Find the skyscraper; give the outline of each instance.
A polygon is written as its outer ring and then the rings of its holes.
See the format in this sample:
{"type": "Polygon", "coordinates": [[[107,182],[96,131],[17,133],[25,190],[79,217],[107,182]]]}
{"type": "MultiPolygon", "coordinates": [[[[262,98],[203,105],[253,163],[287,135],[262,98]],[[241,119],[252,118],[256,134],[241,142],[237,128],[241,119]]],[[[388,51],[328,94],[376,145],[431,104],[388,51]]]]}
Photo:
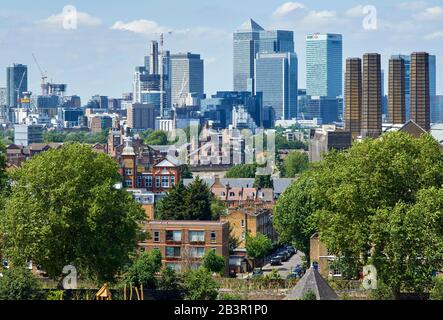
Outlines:
{"type": "Polygon", "coordinates": [[[431,97],[436,96],[436,64],[437,60],[435,55],[429,55],[429,85],[430,95],[431,97]]]}
{"type": "Polygon", "coordinates": [[[281,53],[294,52],[294,35],[292,31],[278,30],[265,30],[253,20],[249,19],[238,30],[234,32],[233,41],[234,72],[233,76],[234,86],[234,91],[245,91],[254,92],[254,80],[255,70],[254,61],[258,53],[281,53]]]}
{"type": "Polygon", "coordinates": [[[410,85],[411,95],[410,118],[419,125],[426,131],[430,131],[430,103],[429,58],[429,54],[425,52],[417,52],[411,54],[411,81],[410,85]]]}
{"type": "Polygon", "coordinates": [[[312,96],[322,96],[333,97],[342,96],[342,35],[338,34],[313,34],[306,37],[306,85],[307,95],[312,96]]]}
{"type": "Polygon", "coordinates": [[[23,96],[23,92],[26,92],[28,89],[28,81],[27,66],[20,64],[13,64],[12,66],[7,68],[7,105],[12,108],[15,108],[19,106],[19,101],[23,96]]]}
{"type": "Polygon", "coordinates": [[[298,85],[297,83],[298,61],[296,53],[258,53],[255,62],[255,87],[256,93],[262,92],[263,96],[263,106],[272,106],[275,111],[276,119],[291,119],[296,117],[297,113],[297,97],[298,85]]]}
{"type": "Polygon", "coordinates": [[[181,105],[186,97],[188,93],[197,94],[203,96],[204,94],[204,64],[199,54],[185,53],[186,54],[181,53],[177,54],[170,55],[171,67],[171,95],[172,105],[181,105]]]}
{"type": "Polygon", "coordinates": [[[151,41],[150,48],[150,55],[149,72],[151,75],[154,74],[159,74],[159,57],[158,42],[156,41],[151,41]]]}
{"type": "Polygon", "coordinates": [[[363,138],[368,137],[376,138],[382,134],[382,107],[381,84],[381,58],[380,54],[374,53],[364,54],[363,61],[362,92],[362,98],[361,133],[363,138]]]}
{"type": "Polygon", "coordinates": [[[265,30],[253,20],[251,18],[241,26],[239,28],[234,34],[233,41],[234,41],[233,48],[233,61],[234,65],[233,68],[234,72],[233,76],[234,86],[234,91],[253,91],[252,85],[254,77],[254,60],[259,47],[258,42],[260,38],[260,32],[265,30]]]}
{"type": "Polygon", "coordinates": [[[345,95],[345,108],[344,112],[345,128],[346,131],[351,132],[353,137],[357,137],[360,133],[361,129],[361,120],[362,98],[362,66],[360,58],[350,58],[346,60],[346,68],[345,95]]]}
{"type": "Polygon", "coordinates": [[[392,57],[389,62],[389,83],[388,85],[389,89],[388,96],[388,122],[394,124],[404,124],[406,121],[406,115],[405,76],[405,60],[400,57],[392,57]]]}

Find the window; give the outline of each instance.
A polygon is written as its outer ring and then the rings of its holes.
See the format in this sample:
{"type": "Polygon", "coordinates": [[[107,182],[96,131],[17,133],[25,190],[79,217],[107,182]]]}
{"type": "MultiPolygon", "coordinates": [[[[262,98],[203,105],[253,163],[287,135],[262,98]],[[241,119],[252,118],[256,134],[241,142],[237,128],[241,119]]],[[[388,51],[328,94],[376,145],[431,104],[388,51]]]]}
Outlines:
{"type": "Polygon", "coordinates": [[[137,187],[140,188],[142,187],[142,178],[143,177],[139,176],[137,178],[137,187]]]}
{"type": "Polygon", "coordinates": [[[216,231],[211,231],[211,242],[214,243],[216,242],[217,238],[216,231]]]}
{"type": "Polygon", "coordinates": [[[241,220],[241,227],[244,228],[245,228],[245,221],[243,220],[241,220]]]}
{"type": "Polygon", "coordinates": [[[170,177],[171,185],[171,186],[175,186],[175,177],[173,176],[170,177]]]}
{"type": "Polygon", "coordinates": [[[190,253],[191,257],[196,258],[201,258],[203,257],[205,252],[205,248],[203,247],[193,247],[192,249],[191,247],[190,253]]]}
{"type": "Polygon", "coordinates": [[[161,184],[161,182],[160,177],[156,177],[156,188],[160,188],[161,184]]]}
{"type": "Polygon", "coordinates": [[[235,195],[235,193],[234,192],[230,192],[229,195],[230,197],[234,197],[235,195]]]}
{"type": "Polygon", "coordinates": [[[180,258],[181,256],[181,248],[179,247],[166,247],[166,257],[169,258],[180,258]]]}
{"type": "Polygon", "coordinates": [[[182,240],[182,232],[180,231],[173,231],[170,230],[166,231],[166,241],[181,242],[182,240]]]}
{"type": "Polygon", "coordinates": [[[131,169],[125,169],[125,175],[128,176],[132,175],[133,174],[133,170],[131,169]]]}
{"type": "Polygon", "coordinates": [[[225,192],[221,192],[221,196],[226,196],[226,193],[225,192]]]}
{"type": "Polygon", "coordinates": [[[241,240],[245,240],[246,233],[244,231],[241,236],[241,240]]]}
{"type": "Polygon", "coordinates": [[[173,263],[167,263],[166,266],[171,269],[178,273],[182,272],[181,271],[181,264],[173,263]]]}
{"type": "Polygon", "coordinates": [[[152,176],[149,176],[145,177],[145,186],[148,187],[152,187],[153,183],[153,181],[152,176]]]}
{"type": "Polygon", "coordinates": [[[154,237],[153,235],[154,242],[160,242],[160,232],[158,231],[154,231],[154,237]]]}
{"type": "Polygon", "coordinates": [[[162,176],[161,179],[162,188],[169,188],[169,177],[167,176],[162,176]]]}
{"type": "Polygon", "coordinates": [[[203,231],[189,231],[189,241],[192,242],[204,242],[205,240],[205,232],[203,231]]]}
{"type": "Polygon", "coordinates": [[[132,187],[133,185],[132,180],[125,180],[125,187],[132,187]]]}

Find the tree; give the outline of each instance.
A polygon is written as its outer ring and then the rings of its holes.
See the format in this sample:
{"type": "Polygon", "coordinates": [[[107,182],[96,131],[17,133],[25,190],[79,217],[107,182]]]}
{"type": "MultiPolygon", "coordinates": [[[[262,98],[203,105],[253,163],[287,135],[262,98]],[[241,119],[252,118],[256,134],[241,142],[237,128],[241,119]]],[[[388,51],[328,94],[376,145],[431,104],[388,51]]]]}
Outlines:
{"type": "Polygon", "coordinates": [[[190,169],[189,165],[182,165],[181,168],[181,179],[192,179],[193,177],[193,175],[190,169]]]}
{"type": "Polygon", "coordinates": [[[169,145],[168,138],[167,134],[163,131],[161,130],[157,130],[155,131],[154,131],[147,136],[144,141],[144,144],[151,145],[169,145]]]}
{"type": "Polygon", "coordinates": [[[304,143],[300,141],[288,141],[285,136],[284,136],[280,134],[276,134],[275,139],[275,150],[301,150],[299,149],[307,150],[307,145],[304,143]]]}
{"type": "Polygon", "coordinates": [[[254,261],[254,265],[257,259],[261,259],[265,258],[268,253],[272,250],[272,241],[266,236],[260,233],[256,233],[258,234],[254,237],[248,234],[246,236],[246,250],[248,257],[254,261]]]}
{"type": "Polygon", "coordinates": [[[273,188],[273,181],[271,177],[271,175],[256,175],[253,187],[256,188],[262,189],[269,188],[273,188]]]}
{"type": "Polygon", "coordinates": [[[431,291],[430,294],[430,299],[433,300],[443,300],[443,277],[439,276],[434,278],[434,286],[431,291]]]}
{"type": "Polygon", "coordinates": [[[85,132],[81,131],[79,132],[75,132],[59,131],[53,130],[51,131],[47,131],[43,134],[43,138],[45,143],[49,143],[53,142],[58,143],[62,143],[75,142],[89,144],[96,144],[94,143],[106,144],[108,137],[108,131],[103,131],[99,133],[85,132]]]}
{"type": "Polygon", "coordinates": [[[154,251],[144,252],[138,257],[136,259],[130,267],[125,277],[125,281],[130,284],[137,286],[143,285],[144,288],[156,288],[156,281],[155,277],[156,273],[160,272],[162,265],[162,258],[161,254],[159,250],[152,250],[154,251]]]}
{"type": "Polygon", "coordinates": [[[212,197],[211,204],[212,220],[215,221],[219,220],[219,218],[226,215],[227,213],[227,208],[224,202],[222,201],[217,197],[213,195],[212,197]]]}
{"type": "Polygon", "coordinates": [[[316,201],[311,194],[313,183],[313,178],[314,172],[310,172],[304,174],[285,191],[279,198],[274,209],[273,224],[278,234],[281,243],[292,243],[297,248],[303,252],[308,252],[310,237],[315,233],[316,229],[310,219],[312,213],[316,211],[317,207],[316,201]]]}
{"type": "Polygon", "coordinates": [[[185,197],[185,201],[187,208],[186,214],[184,220],[211,220],[212,218],[211,206],[212,194],[207,185],[204,181],[197,177],[188,187],[185,197]]]}
{"type": "Polygon", "coordinates": [[[201,267],[195,270],[189,270],[185,273],[183,287],[184,285],[185,297],[186,300],[216,300],[220,286],[218,284],[212,277],[212,273],[205,268],[201,267]]]}
{"type": "Polygon", "coordinates": [[[307,154],[296,151],[295,151],[291,153],[290,153],[284,161],[283,166],[283,175],[288,178],[293,178],[297,175],[307,170],[309,166],[309,158],[307,154]]]}
{"type": "Polygon", "coordinates": [[[157,289],[160,290],[174,292],[181,292],[183,288],[179,278],[176,272],[171,268],[166,266],[161,269],[160,277],[158,281],[157,289]]]}
{"type": "Polygon", "coordinates": [[[241,165],[238,165],[231,167],[228,171],[225,176],[227,178],[255,178],[257,169],[257,165],[255,164],[245,164],[241,165]]]}
{"type": "Polygon", "coordinates": [[[223,273],[224,269],[225,269],[226,263],[225,259],[221,256],[217,255],[215,250],[209,250],[205,255],[203,258],[203,266],[209,271],[215,273],[223,273]]]}
{"type": "Polygon", "coordinates": [[[139,223],[145,217],[142,209],[125,190],[115,188],[114,185],[121,179],[115,162],[105,154],[94,152],[89,146],[77,144],[64,145],[60,150],[51,150],[34,157],[11,175],[14,182],[10,196],[7,201],[5,211],[0,217],[0,232],[2,249],[13,265],[21,265],[29,259],[42,267],[51,278],[60,279],[63,274],[63,266],[74,265],[79,275],[99,281],[112,281],[115,275],[130,261],[129,256],[136,250],[140,234],[139,223]]]}
{"type": "MultiPolygon", "coordinates": [[[[374,264],[379,278],[392,290],[396,297],[402,291],[419,293],[430,289],[432,271],[443,269],[442,249],[443,225],[442,211],[443,156],[438,143],[428,133],[417,139],[403,132],[386,133],[380,139],[367,139],[346,151],[329,153],[322,162],[314,165],[313,169],[305,173],[301,177],[278,201],[275,217],[277,231],[283,230],[287,226],[293,233],[301,231],[304,239],[312,228],[318,231],[330,254],[340,257],[347,257],[340,262],[350,264],[348,269],[357,268],[361,271],[363,265],[374,264]]],[[[283,238],[291,236],[283,233],[283,238]]]]}
{"type": "Polygon", "coordinates": [[[156,208],[156,215],[158,219],[163,220],[185,220],[186,214],[188,208],[186,202],[185,202],[187,191],[181,180],[179,184],[175,185],[169,193],[161,200],[159,202],[156,208]]]}
{"type": "Polygon", "coordinates": [[[40,284],[31,271],[26,268],[22,266],[18,267],[19,266],[7,269],[2,271],[3,276],[0,279],[0,300],[29,300],[42,299],[43,297],[40,284]]]}

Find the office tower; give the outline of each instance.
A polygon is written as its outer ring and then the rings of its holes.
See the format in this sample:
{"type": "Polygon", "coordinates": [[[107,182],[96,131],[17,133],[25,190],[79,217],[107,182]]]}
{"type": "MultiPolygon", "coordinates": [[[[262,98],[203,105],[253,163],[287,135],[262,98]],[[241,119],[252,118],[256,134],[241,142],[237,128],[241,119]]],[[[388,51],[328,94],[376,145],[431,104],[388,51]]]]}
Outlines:
{"type": "Polygon", "coordinates": [[[43,126],[41,125],[15,124],[14,129],[14,144],[21,145],[26,147],[33,143],[43,143],[43,126]]]}
{"type": "Polygon", "coordinates": [[[297,83],[298,61],[296,53],[258,53],[255,62],[255,88],[256,92],[262,92],[263,96],[263,104],[267,106],[272,106],[275,111],[276,119],[291,119],[296,117],[297,113],[297,97],[298,85],[297,83]]]}
{"type": "Polygon", "coordinates": [[[411,54],[411,80],[410,85],[411,95],[410,118],[425,130],[430,131],[430,99],[429,76],[429,54],[424,52],[417,52],[411,54]]]}
{"type": "Polygon", "coordinates": [[[138,131],[143,131],[149,129],[155,129],[155,106],[152,104],[146,104],[136,103],[129,106],[127,110],[127,125],[130,129],[138,131]]]}
{"type": "Polygon", "coordinates": [[[345,91],[345,110],[344,112],[345,128],[346,131],[351,132],[353,137],[357,137],[360,133],[361,129],[361,119],[362,97],[362,85],[361,58],[350,58],[346,60],[345,91]]]}
{"type": "Polygon", "coordinates": [[[161,117],[170,118],[172,117],[171,92],[171,68],[170,51],[161,51],[159,55],[159,73],[161,77],[160,91],[163,92],[161,103],[160,110],[161,117]]]}
{"type": "Polygon", "coordinates": [[[154,74],[159,74],[159,69],[158,71],[159,65],[159,57],[158,42],[156,41],[151,41],[150,48],[150,55],[149,72],[151,75],[154,74]]]}
{"type": "Polygon", "coordinates": [[[20,107],[19,99],[23,98],[23,92],[28,92],[28,81],[27,66],[20,64],[13,64],[12,66],[7,68],[7,105],[12,108],[20,107]]]}
{"type": "Polygon", "coordinates": [[[389,62],[389,81],[388,88],[389,86],[388,95],[388,122],[392,124],[404,124],[406,121],[406,103],[405,88],[406,90],[405,81],[405,60],[399,57],[392,57],[389,62]]]}
{"type": "Polygon", "coordinates": [[[172,105],[184,105],[184,100],[189,93],[195,94],[204,95],[204,64],[199,54],[185,53],[180,53],[178,54],[174,54],[170,56],[171,66],[171,96],[172,105]]]}
{"type": "Polygon", "coordinates": [[[436,96],[436,64],[437,60],[435,55],[429,55],[429,87],[430,95],[431,97],[436,96]]]}
{"type": "Polygon", "coordinates": [[[335,98],[324,97],[318,96],[308,96],[306,103],[304,115],[304,119],[307,120],[321,119],[321,124],[331,124],[335,122],[339,121],[339,99],[335,98]]]}
{"type": "Polygon", "coordinates": [[[254,21],[250,19],[241,26],[234,32],[233,41],[234,72],[233,76],[234,86],[234,90],[239,92],[244,91],[254,92],[254,78],[255,70],[254,61],[258,53],[281,53],[294,52],[294,35],[292,31],[278,30],[265,30],[254,21]]]}
{"type": "Polygon", "coordinates": [[[370,137],[375,138],[381,135],[382,129],[382,107],[381,84],[381,56],[376,53],[364,54],[363,61],[362,92],[362,103],[361,126],[361,133],[363,138],[370,137]]]}
{"type": "Polygon", "coordinates": [[[306,36],[306,85],[307,95],[312,96],[322,96],[333,97],[342,96],[342,35],[338,34],[314,34],[306,36]]]}
{"type": "Polygon", "coordinates": [[[234,91],[252,91],[252,85],[254,77],[254,61],[256,54],[258,51],[258,42],[260,38],[260,31],[264,31],[264,29],[254,21],[250,19],[241,26],[239,28],[234,34],[233,39],[233,68],[234,72],[233,76],[234,86],[234,91]]]}

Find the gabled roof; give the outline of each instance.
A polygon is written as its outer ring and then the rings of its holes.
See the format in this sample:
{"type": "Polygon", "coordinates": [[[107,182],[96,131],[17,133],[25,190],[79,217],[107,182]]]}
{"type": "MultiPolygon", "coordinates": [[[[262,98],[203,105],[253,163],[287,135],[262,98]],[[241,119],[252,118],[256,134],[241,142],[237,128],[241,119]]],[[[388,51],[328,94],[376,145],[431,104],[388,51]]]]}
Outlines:
{"type": "Polygon", "coordinates": [[[264,29],[257,23],[252,19],[249,19],[241,25],[238,29],[238,31],[264,31],[264,29]]]}
{"type": "Polygon", "coordinates": [[[290,291],[285,300],[294,300],[303,299],[309,292],[313,292],[316,296],[318,300],[339,300],[338,296],[335,292],[329,285],[322,277],[317,270],[311,267],[297,284],[294,289],[290,291]]]}
{"type": "Polygon", "coordinates": [[[408,133],[414,137],[418,138],[423,134],[428,132],[424,129],[422,127],[412,120],[410,120],[400,128],[399,131],[408,133]]]}
{"type": "Polygon", "coordinates": [[[167,157],[163,159],[158,163],[155,165],[153,166],[156,167],[175,167],[179,166],[179,161],[173,157],[167,156],[167,157]]]}

